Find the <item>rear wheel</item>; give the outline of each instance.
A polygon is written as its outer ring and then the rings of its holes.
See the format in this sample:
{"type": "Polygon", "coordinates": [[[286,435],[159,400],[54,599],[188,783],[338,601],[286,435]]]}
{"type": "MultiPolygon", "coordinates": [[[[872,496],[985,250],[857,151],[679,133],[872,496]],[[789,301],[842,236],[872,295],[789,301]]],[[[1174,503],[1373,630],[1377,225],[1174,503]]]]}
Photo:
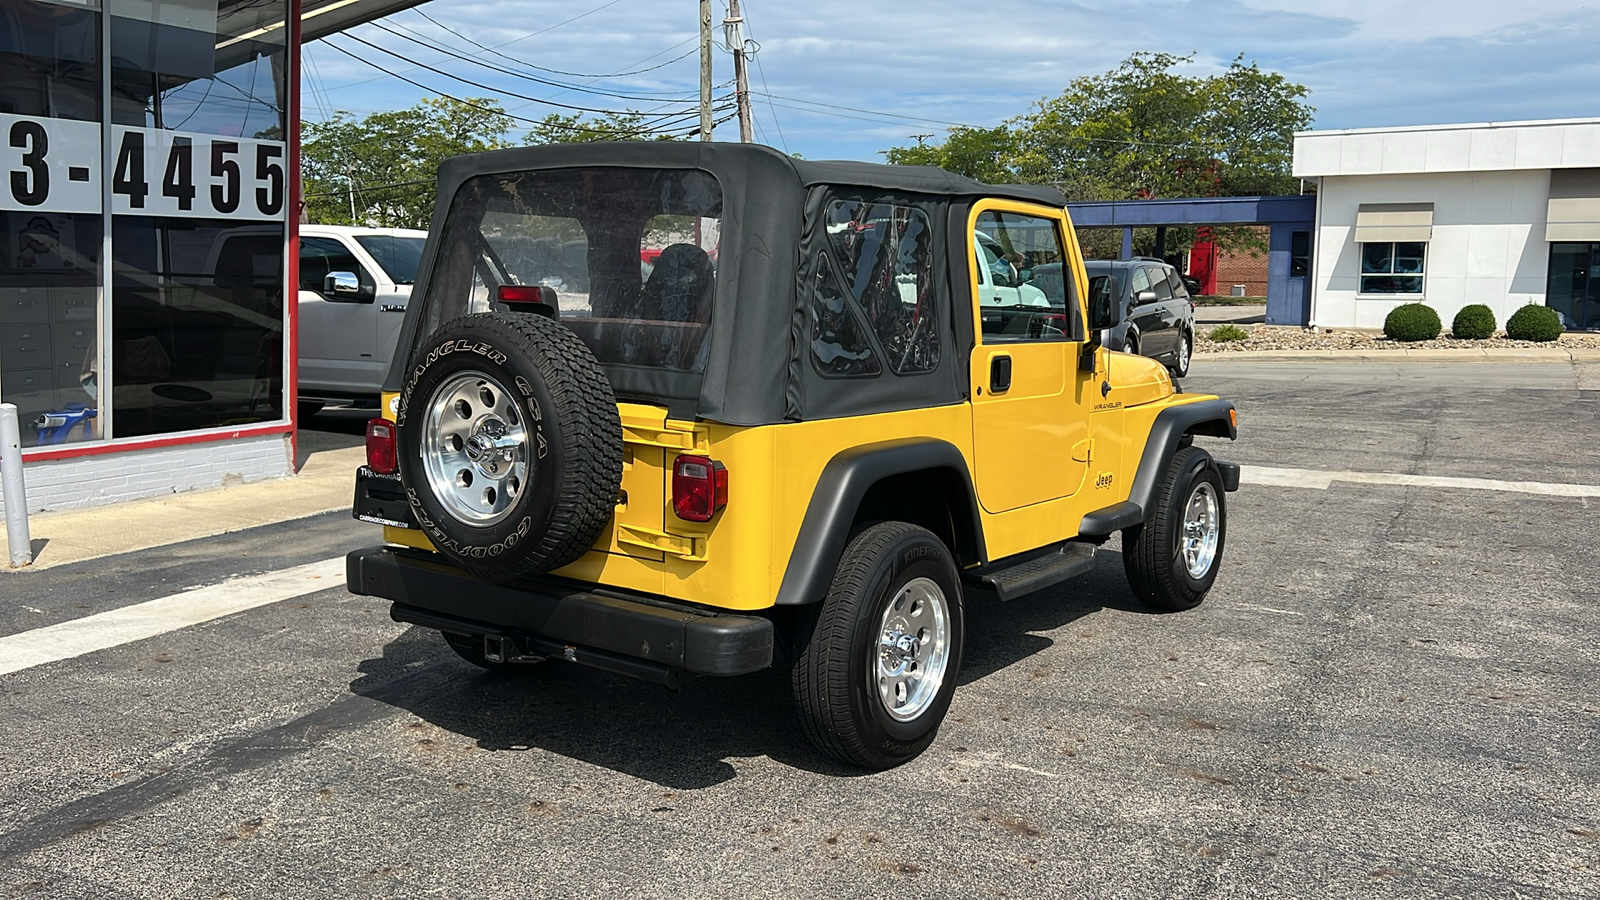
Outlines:
{"type": "Polygon", "coordinates": [[[790,680],[802,724],[813,744],[840,760],[869,769],[886,769],[914,759],[932,743],[952,699],[960,663],[964,623],[962,598],[955,564],[946,546],[928,530],[900,521],[874,525],[856,536],[846,548],[809,640],[799,649],[790,680]]]}
{"type": "Polygon", "coordinates": [[[1181,332],[1174,363],[1170,368],[1171,374],[1177,378],[1186,377],[1189,371],[1192,355],[1193,343],[1191,335],[1187,331],[1181,332]]]}
{"type": "Polygon", "coordinates": [[[1147,512],[1145,523],[1123,530],[1123,562],[1129,582],[1137,599],[1155,608],[1174,611],[1191,609],[1201,603],[1215,581],[1222,557],[1226,534],[1226,502],[1220,474],[1210,454],[1200,448],[1191,446],[1180,449],[1171,460],[1156,496],[1155,508],[1147,512]]]}

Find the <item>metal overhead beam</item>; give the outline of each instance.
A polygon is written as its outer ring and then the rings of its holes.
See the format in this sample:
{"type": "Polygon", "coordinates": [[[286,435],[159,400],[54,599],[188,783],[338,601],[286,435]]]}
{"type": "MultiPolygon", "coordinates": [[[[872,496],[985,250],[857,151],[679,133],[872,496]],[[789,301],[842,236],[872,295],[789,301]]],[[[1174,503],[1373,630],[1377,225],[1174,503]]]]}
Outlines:
{"type": "Polygon", "coordinates": [[[421,4],[425,0],[304,0],[302,5],[301,26],[301,41],[306,43],[421,4]]]}

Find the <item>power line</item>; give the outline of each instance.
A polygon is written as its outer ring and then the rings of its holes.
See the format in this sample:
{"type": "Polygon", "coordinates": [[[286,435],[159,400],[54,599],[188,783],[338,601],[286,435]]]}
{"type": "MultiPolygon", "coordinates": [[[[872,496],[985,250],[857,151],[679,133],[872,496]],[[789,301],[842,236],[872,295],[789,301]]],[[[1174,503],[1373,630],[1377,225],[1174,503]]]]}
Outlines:
{"type": "MultiPolygon", "coordinates": [[[[601,79],[622,77],[641,74],[659,69],[683,59],[696,52],[696,48],[663,63],[637,70],[601,74],[568,72],[539,66],[522,59],[501,53],[496,49],[486,46],[438,21],[419,8],[414,8],[415,12],[439,28],[472,45],[507,60],[536,70],[567,77],[601,79]]],[[[696,41],[697,37],[691,37],[661,52],[669,52],[684,44],[696,41]]],[[[402,23],[395,22],[399,27],[406,27],[402,23]]]]}
{"type": "MultiPolygon", "coordinates": [[[[374,185],[365,185],[360,188],[361,192],[368,194],[383,193],[403,188],[437,184],[437,179],[419,179],[374,185]]],[[[305,199],[342,196],[347,195],[348,189],[311,192],[303,195],[305,199]]],[[[686,125],[673,129],[671,133],[687,136],[695,133],[698,129],[697,123],[693,128],[686,125]]],[[[729,115],[716,120],[713,124],[724,124],[737,116],[729,115]]],[[[698,112],[695,116],[689,118],[697,118],[698,112]]]]}
{"type": "Polygon", "coordinates": [[[584,86],[573,85],[533,76],[475,58],[397,31],[379,22],[372,22],[371,25],[392,35],[454,58],[497,72],[552,87],[627,100],[637,100],[647,102],[687,102],[689,98],[683,96],[673,97],[659,97],[635,95],[631,92],[625,93],[592,89],[584,86]]]}
{"type": "MultiPolygon", "coordinates": [[[[459,82],[479,89],[514,97],[532,102],[580,112],[587,112],[608,115],[633,115],[658,116],[671,115],[664,113],[652,113],[644,114],[629,110],[618,110],[572,105],[530,96],[501,88],[497,88],[456,75],[430,65],[419,64],[419,67],[459,82]]],[[[346,34],[341,36],[405,62],[412,62],[399,54],[351,34],[346,34]]],[[[383,71],[388,71],[366,60],[361,60],[383,71]]],[[[347,51],[342,51],[354,58],[361,59],[347,51]]]]}
{"type": "MultiPolygon", "coordinates": [[[[775,110],[771,103],[770,94],[766,94],[769,112],[778,131],[783,148],[787,154],[789,151],[782,127],[775,110]]],[[[750,54],[756,63],[763,87],[766,91],[770,91],[761,61],[759,52],[750,54]]],[[[759,43],[751,31],[751,40],[756,41],[759,48],[759,43]]],[[[749,26],[748,17],[747,11],[745,26],[747,30],[749,26]]]]}
{"type": "MultiPolygon", "coordinates": [[[[545,127],[552,127],[573,132],[593,131],[593,129],[525,117],[463,99],[428,86],[402,74],[390,71],[377,64],[324,39],[325,44],[336,51],[427,92],[474,109],[545,127]]],[[[653,132],[648,128],[629,134],[648,134],[653,132]]],[[[613,115],[637,115],[631,111],[621,113],[605,113],[613,115]]],[[[572,109],[591,112],[597,111],[579,107],[565,107],[572,109]]],[[[495,91],[495,88],[484,87],[485,90],[495,91]]]]}
{"type": "MultiPolygon", "coordinates": [[[[863,113],[880,117],[902,119],[915,122],[923,122],[945,126],[975,129],[979,127],[961,123],[885,112],[813,101],[768,93],[760,94],[770,100],[784,100],[832,109],[863,113]]],[[[796,107],[782,107],[792,109],[796,107]]],[[[843,118],[857,118],[845,116],[843,118]]],[[[813,111],[801,109],[800,111],[813,111]]]]}

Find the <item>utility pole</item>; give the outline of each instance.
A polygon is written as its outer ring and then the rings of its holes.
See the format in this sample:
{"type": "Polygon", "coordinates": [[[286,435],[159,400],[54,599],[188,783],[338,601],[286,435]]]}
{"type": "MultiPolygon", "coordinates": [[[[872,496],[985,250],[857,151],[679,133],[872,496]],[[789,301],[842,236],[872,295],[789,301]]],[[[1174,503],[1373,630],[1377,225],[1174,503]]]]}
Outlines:
{"type": "Polygon", "coordinates": [[[699,133],[701,141],[711,141],[713,128],[712,107],[712,81],[713,77],[712,56],[712,15],[711,0],[699,0],[700,18],[700,88],[699,133]]]}
{"type": "Polygon", "coordinates": [[[729,0],[729,13],[724,23],[726,41],[734,57],[736,85],[736,93],[741,142],[750,144],[753,140],[752,125],[746,64],[745,41],[742,28],[743,22],[739,6],[739,0],[729,0]]]}

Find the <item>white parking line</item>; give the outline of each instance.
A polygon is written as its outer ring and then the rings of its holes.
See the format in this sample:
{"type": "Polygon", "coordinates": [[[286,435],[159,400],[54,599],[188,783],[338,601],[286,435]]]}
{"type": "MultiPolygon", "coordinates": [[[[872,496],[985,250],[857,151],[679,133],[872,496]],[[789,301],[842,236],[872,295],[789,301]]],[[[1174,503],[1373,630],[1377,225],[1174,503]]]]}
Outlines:
{"type": "Polygon", "coordinates": [[[1414,475],[1391,473],[1313,470],[1254,466],[1241,466],[1241,483],[1327,490],[1334,481],[1364,484],[1376,484],[1514,492],[1550,496],[1592,498],[1600,498],[1600,485],[1514,481],[1459,477],[1414,475]]]}
{"type": "Polygon", "coordinates": [[[240,578],[101,613],[0,638],[0,675],[137,641],[204,622],[344,584],[345,560],[343,556],[261,575],[240,578]]]}

